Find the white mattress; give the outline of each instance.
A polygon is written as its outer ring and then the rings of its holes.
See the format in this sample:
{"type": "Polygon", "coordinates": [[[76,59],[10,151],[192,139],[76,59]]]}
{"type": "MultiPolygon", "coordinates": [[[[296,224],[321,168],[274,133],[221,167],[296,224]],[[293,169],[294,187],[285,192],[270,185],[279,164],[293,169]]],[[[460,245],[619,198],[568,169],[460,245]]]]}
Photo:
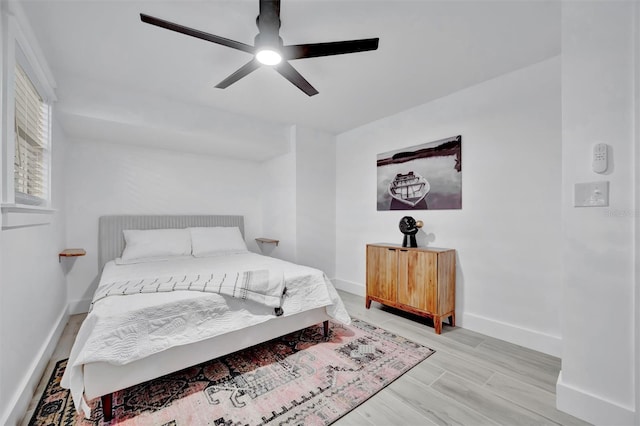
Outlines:
{"type": "MultiPolygon", "coordinates": [[[[104,362],[115,365],[122,365],[139,360],[172,347],[197,342],[264,322],[274,318],[273,308],[242,300],[225,297],[217,294],[186,291],[177,292],[111,296],[96,302],[82,325],[72,349],[67,368],[62,379],[62,386],[71,389],[75,405],[79,408],[84,388],[82,365],[94,362],[104,362]]],[[[252,253],[205,258],[191,258],[169,261],[122,265],[116,265],[113,261],[106,264],[100,282],[101,284],[116,281],[174,275],[215,273],[264,269],[276,270],[284,274],[287,290],[282,306],[285,317],[324,306],[328,316],[345,323],[351,322],[349,316],[333,285],[319,270],[252,253]]]]}

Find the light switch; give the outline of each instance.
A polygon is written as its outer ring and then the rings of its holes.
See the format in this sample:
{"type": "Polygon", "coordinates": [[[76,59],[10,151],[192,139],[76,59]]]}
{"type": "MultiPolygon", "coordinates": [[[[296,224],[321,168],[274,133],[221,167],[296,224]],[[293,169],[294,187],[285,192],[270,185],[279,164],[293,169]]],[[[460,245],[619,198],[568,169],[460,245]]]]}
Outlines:
{"type": "Polygon", "coordinates": [[[574,207],[603,207],[609,205],[609,181],[599,181],[601,182],[576,183],[574,189],[574,207]]]}

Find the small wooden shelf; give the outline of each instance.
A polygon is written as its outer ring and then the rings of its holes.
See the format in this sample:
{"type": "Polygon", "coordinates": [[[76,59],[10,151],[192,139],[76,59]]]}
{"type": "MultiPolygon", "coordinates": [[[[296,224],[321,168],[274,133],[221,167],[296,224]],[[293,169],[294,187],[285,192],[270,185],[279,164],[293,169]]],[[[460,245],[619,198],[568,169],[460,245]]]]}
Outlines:
{"type": "Polygon", "coordinates": [[[275,244],[277,247],[279,243],[279,240],[266,238],[256,238],[255,241],[259,243],[275,244]]]}
{"type": "Polygon", "coordinates": [[[72,249],[66,249],[60,252],[59,255],[59,261],[60,263],[62,257],[73,257],[82,256],[86,255],[86,251],[83,249],[76,248],[72,249]]]}

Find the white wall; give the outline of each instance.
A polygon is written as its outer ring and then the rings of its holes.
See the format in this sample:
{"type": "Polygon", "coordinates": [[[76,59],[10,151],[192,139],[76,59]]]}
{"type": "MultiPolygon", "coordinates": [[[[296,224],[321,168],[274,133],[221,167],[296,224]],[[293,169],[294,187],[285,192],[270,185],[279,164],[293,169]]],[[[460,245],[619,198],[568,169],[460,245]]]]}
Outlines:
{"type": "Polygon", "coordinates": [[[65,273],[70,265],[65,261],[58,263],[58,253],[65,248],[65,185],[63,177],[66,164],[66,143],[64,134],[54,121],[52,138],[53,142],[52,174],[52,204],[56,211],[50,224],[29,227],[5,229],[0,232],[0,340],[0,396],[0,424],[15,424],[24,413],[67,320],[67,297],[65,273]]]}
{"type": "Polygon", "coordinates": [[[634,163],[634,152],[638,147],[634,132],[638,117],[638,105],[634,105],[634,83],[639,70],[635,65],[634,56],[639,46],[633,44],[638,24],[635,2],[562,2],[562,104],[563,126],[562,160],[563,174],[562,219],[563,227],[564,297],[562,314],[563,362],[557,389],[558,408],[597,424],[633,424],[634,418],[634,379],[637,366],[634,362],[634,282],[634,232],[634,163]],[[610,181],[610,206],[606,208],[573,208],[573,187],[576,182],[610,181]],[[590,167],[592,147],[596,142],[604,142],[610,145],[610,170],[603,175],[594,174],[590,167]]]}
{"type": "Polygon", "coordinates": [[[635,9],[634,34],[634,46],[635,88],[634,94],[635,140],[634,158],[635,180],[634,190],[635,204],[635,239],[634,243],[635,253],[635,342],[635,419],[635,424],[640,426],[640,366],[640,333],[640,250],[638,249],[640,246],[640,71],[640,31],[640,8],[636,5],[635,9]]]}
{"type": "MultiPolygon", "coordinates": [[[[0,225],[6,227],[0,231],[0,425],[16,425],[26,410],[43,372],[50,358],[68,318],[65,275],[69,265],[65,263],[58,263],[58,253],[65,248],[65,213],[64,208],[65,188],[63,179],[65,164],[66,138],[58,125],[55,109],[52,125],[51,193],[52,207],[57,211],[50,216],[50,223],[35,226],[11,227],[0,217],[0,225]]],[[[19,5],[2,2],[2,11],[16,15],[22,30],[34,51],[39,52],[19,5]]],[[[6,43],[13,42],[4,31],[8,28],[2,28],[6,23],[3,16],[0,20],[0,49],[2,61],[0,65],[0,81],[4,82],[3,74],[10,63],[6,43]]],[[[14,108],[5,104],[3,84],[0,84],[0,99],[0,112],[4,122],[7,116],[7,108],[14,108]]],[[[0,188],[4,187],[2,168],[6,158],[0,158],[0,188]]],[[[46,63],[39,64],[46,69],[46,63]]]]}
{"type": "Polygon", "coordinates": [[[246,160],[259,161],[288,152],[287,135],[288,126],[214,108],[167,98],[157,93],[142,92],[139,87],[115,87],[102,81],[87,80],[85,76],[61,74],[59,96],[62,100],[58,109],[61,119],[61,123],[73,139],[120,143],[156,149],[165,149],[246,160]]]}
{"type": "Polygon", "coordinates": [[[335,277],[336,207],[336,137],[332,134],[296,125],[296,181],[297,189],[296,193],[297,229],[297,262],[301,264],[314,267],[323,270],[327,276],[331,278],[335,277]]]}
{"type": "Polygon", "coordinates": [[[333,277],[335,272],[335,144],[336,140],[335,135],[322,131],[301,126],[290,126],[290,151],[286,154],[278,156],[262,163],[262,197],[263,231],[265,237],[277,239],[281,242],[277,247],[263,245],[263,253],[286,260],[313,267],[323,270],[328,277],[333,277]]]}
{"type": "Polygon", "coordinates": [[[419,234],[418,244],[454,248],[457,252],[457,278],[456,311],[461,326],[555,355],[560,353],[561,238],[560,217],[561,146],[560,85],[560,58],[557,57],[469,88],[440,99],[339,135],[337,139],[336,254],[336,284],[347,290],[364,293],[365,277],[365,247],[366,243],[385,242],[401,243],[402,235],[398,230],[399,218],[409,213],[425,222],[424,233],[419,234]],[[462,134],[462,210],[400,211],[376,211],[376,154],[432,141],[462,134]]]}
{"type": "MultiPolygon", "coordinates": [[[[4,382],[4,372],[0,367],[0,419],[5,417],[8,404],[6,401],[9,396],[5,394],[6,391],[2,385],[4,382]]],[[[5,352],[3,340],[4,331],[6,320],[3,315],[0,315],[0,364],[4,364],[4,352],[5,352]]],[[[0,83],[0,126],[4,126],[6,121],[6,113],[4,110],[3,101],[1,101],[4,97],[4,85],[0,83]]],[[[5,56],[4,37],[4,20],[0,15],[0,52],[5,56]]],[[[5,160],[0,146],[0,194],[4,185],[4,177],[3,165],[5,160]]],[[[0,231],[0,278],[3,273],[2,259],[1,254],[3,253],[4,237],[0,231]]],[[[0,82],[4,81],[4,59],[0,64],[0,82]]],[[[0,281],[0,305],[4,299],[2,296],[3,281],[0,281]]],[[[3,220],[0,214],[0,228],[1,230],[3,220]]]]}
{"type": "Polygon", "coordinates": [[[296,178],[296,154],[294,136],[294,128],[289,131],[289,152],[266,161],[261,164],[261,189],[260,194],[261,200],[263,237],[279,240],[278,247],[271,244],[263,244],[260,253],[296,263],[297,255],[297,245],[296,178]]]}
{"type": "Polygon", "coordinates": [[[88,254],[77,261],[68,278],[68,290],[71,312],[80,312],[86,309],[97,284],[98,274],[97,242],[98,218],[103,215],[116,214],[239,214],[245,216],[245,239],[250,250],[258,251],[254,238],[261,236],[262,230],[261,202],[259,193],[262,177],[257,162],[233,160],[216,157],[106,143],[84,142],[73,142],[69,149],[67,173],[67,234],[69,246],[86,248],[88,254]]]}

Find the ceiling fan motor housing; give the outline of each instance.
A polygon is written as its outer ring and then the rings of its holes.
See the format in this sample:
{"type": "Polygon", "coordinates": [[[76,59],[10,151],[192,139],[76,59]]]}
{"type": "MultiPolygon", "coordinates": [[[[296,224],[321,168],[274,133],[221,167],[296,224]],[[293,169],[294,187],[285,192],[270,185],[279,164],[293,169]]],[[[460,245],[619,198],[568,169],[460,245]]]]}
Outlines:
{"type": "Polygon", "coordinates": [[[274,50],[279,50],[283,46],[283,42],[282,38],[277,35],[274,37],[270,35],[266,35],[263,33],[258,33],[254,39],[254,45],[256,48],[256,50],[260,50],[262,48],[271,48],[274,50]]]}

